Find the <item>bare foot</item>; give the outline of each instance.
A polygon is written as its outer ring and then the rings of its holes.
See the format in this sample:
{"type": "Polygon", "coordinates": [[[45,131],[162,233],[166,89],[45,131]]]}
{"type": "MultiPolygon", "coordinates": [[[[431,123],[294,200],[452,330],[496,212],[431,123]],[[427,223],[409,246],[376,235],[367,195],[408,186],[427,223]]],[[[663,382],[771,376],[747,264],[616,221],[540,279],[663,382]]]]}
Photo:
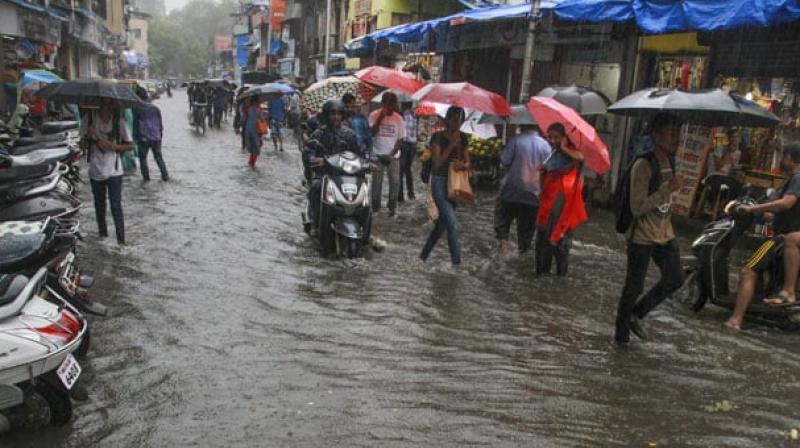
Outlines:
{"type": "Polygon", "coordinates": [[[509,251],[508,241],[506,240],[500,240],[499,247],[499,254],[504,257],[508,255],[509,251]]]}
{"type": "Polygon", "coordinates": [[[737,322],[732,319],[727,320],[724,325],[729,329],[737,332],[741,330],[741,323],[737,322]]]}
{"type": "Polygon", "coordinates": [[[776,306],[785,306],[794,305],[796,301],[795,295],[788,292],[784,290],[782,290],[773,297],[764,300],[764,303],[776,306]]]}

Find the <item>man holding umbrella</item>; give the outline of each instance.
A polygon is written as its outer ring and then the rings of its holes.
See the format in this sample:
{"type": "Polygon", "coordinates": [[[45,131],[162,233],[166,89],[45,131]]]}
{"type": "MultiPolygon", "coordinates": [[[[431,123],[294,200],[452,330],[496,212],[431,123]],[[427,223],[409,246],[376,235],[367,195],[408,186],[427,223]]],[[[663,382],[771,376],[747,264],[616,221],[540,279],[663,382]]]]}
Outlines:
{"type": "Polygon", "coordinates": [[[615,342],[623,344],[628,343],[632,332],[641,339],[647,339],[647,334],[638,322],[643,318],[667,297],[680,287],[683,282],[683,273],[680,262],[680,252],[671,221],[671,195],[685,184],[683,178],[675,174],[673,158],[679,146],[681,122],[671,114],[659,113],[651,123],[654,150],[637,158],[630,171],[629,200],[630,210],[634,219],[626,234],[628,242],[627,255],[627,270],[625,284],[619,303],[616,321],[615,342]],[[641,298],[650,258],[656,263],[661,273],[661,279],[641,298]]]}

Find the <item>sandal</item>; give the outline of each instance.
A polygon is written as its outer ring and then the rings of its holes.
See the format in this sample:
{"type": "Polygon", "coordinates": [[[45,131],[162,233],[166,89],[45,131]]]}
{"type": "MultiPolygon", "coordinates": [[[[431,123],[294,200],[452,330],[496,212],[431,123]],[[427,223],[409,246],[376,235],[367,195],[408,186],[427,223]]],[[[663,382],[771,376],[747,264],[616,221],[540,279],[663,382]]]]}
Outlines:
{"type": "Polygon", "coordinates": [[[779,293],[772,297],[765,299],[764,302],[765,304],[777,307],[785,307],[792,306],[796,304],[796,299],[791,299],[784,291],[780,291],[779,293]]]}

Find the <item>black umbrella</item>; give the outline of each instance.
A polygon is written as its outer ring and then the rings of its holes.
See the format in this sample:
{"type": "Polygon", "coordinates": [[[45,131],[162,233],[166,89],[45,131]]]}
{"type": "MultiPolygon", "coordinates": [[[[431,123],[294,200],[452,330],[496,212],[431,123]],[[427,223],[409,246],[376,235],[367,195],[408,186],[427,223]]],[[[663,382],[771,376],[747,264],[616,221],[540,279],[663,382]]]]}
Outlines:
{"type": "Polygon", "coordinates": [[[249,98],[255,98],[259,101],[270,101],[278,98],[287,93],[285,89],[289,86],[267,83],[269,84],[265,84],[251,87],[239,95],[238,101],[242,101],[249,98]]]}
{"type": "Polygon", "coordinates": [[[528,110],[527,106],[523,105],[515,105],[511,107],[513,114],[511,117],[502,117],[493,115],[485,114],[478,121],[479,124],[491,124],[500,125],[504,124],[515,125],[536,125],[537,123],[528,110]]]}
{"type": "Polygon", "coordinates": [[[551,97],[563,104],[575,110],[581,115],[596,115],[606,113],[608,107],[611,102],[603,93],[589,88],[574,85],[572,86],[553,86],[545,88],[536,94],[536,96],[551,97]]]}
{"type": "Polygon", "coordinates": [[[755,103],[740,96],[717,89],[694,91],[673,90],[650,88],[635,92],[613,104],[608,108],[608,112],[629,116],[639,116],[650,115],[660,112],[667,112],[690,124],[709,126],[773,127],[780,123],[780,118],[755,103]]]}
{"type": "Polygon", "coordinates": [[[111,80],[99,79],[79,79],[59,83],[49,84],[38,91],[34,94],[52,101],[56,101],[67,104],[90,105],[99,105],[102,100],[111,100],[122,107],[129,107],[141,104],[141,101],[128,84],[119,83],[111,80]]]}

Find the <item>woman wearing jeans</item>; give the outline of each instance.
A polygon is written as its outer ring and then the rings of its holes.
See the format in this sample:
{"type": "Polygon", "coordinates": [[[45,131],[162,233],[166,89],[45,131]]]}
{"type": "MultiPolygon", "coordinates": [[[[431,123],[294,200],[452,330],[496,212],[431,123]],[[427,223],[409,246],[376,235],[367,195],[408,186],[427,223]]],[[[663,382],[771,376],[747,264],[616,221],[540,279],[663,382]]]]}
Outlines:
{"type": "Polygon", "coordinates": [[[444,120],[445,130],[434,134],[431,140],[432,164],[431,187],[432,195],[438,209],[438,218],[424,246],[420,256],[421,260],[426,261],[436,243],[445,231],[447,232],[448,245],[453,265],[461,265],[461,254],[459,240],[458,222],[455,213],[455,205],[448,197],[448,175],[451,163],[458,170],[469,170],[469,155],[467,149],[467,136],[460,131],[464,118],[464,110],[459,107],[453,106],[448,109],[444,120]]]}
{"type": "Polygon", "coordinates": [[[99,233],[101,238],[108,236],[106,221],[106,196],[108,198],[115,227],[118,245],[125,245],[125,235],[121,196],[123,171],[121,157],[121,153],[133,148],[132,140],[125,121],[113,101],[104,99],[101,104],[96,114],[90,113],[88,119],[82,120],[81,134],[82,138],[82,146],[89,151],[89,171],[99,233]]]}

